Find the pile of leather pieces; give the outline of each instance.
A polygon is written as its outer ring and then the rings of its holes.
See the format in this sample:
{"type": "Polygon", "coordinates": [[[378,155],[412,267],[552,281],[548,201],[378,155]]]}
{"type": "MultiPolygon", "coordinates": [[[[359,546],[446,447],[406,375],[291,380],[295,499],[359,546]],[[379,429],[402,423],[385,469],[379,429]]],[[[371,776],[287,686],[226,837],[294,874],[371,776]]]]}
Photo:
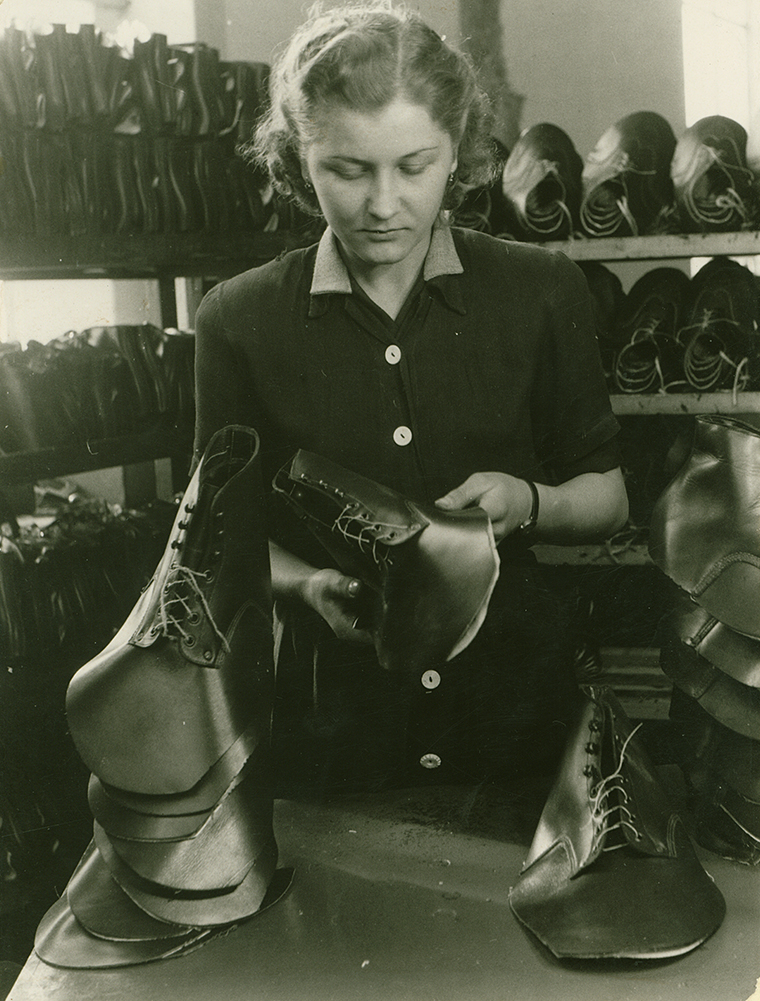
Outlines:
{"type": "Polygon", "coordinates": [[[0,449],[6,454],[80,445],[84,443],[148,431],[157,426],[192,428],[194,413],[194,335],[174,330],[164,330],[147,323],[89,328],[81,332],[70,331],[44,344],[31,340],[24,350],[17,343],[5,345],[0,353],[0,449]]]}
{"type": "Polygon", "coordinates": [[[732,118],[716,115],[700,119],[677,139],[669,122],[655,111],[637,111],[620,119],[602,134],[594,149],[583,160],[567,133],[552,123],[539,123],[524,130],[507,158],[502,175],[502,189],[511,210],[503,237],[534,242],[582,237],[620,237],[664,233],[722,232],[755,228],[760,210],[757,173],[747,165],[747,131],[732,118]]]}
{"type": "Polygon", "coordinates": [[[277,869],[277,848],[272,827],[271,768],[268,760],[273,690],[271,594],[257,436],[251,429],[231,426],[213,436],[187,490],[157,571],[111,644],[75,674],[67,692],[67,717],[75,746],[91,773],[88,796],[94,819],[94,836],[63,894],[43,918],[36,933],[35,950],[49,964],[69,968],[109,968],[180,955],[265,908],[288,888],[291,872],[277,869]]]}
{"type": "Polygon", "coordinates": [[[4,170],[0,182],[0,231],[4,234],[64,235],[211,231],[222,232],[280,228],[290,220],[289,210],[271,195],[263,175],[235,154],[236,144],[249,138],[254,124],[266,103],[269,67],[261,63],[221,61],[217,50],[201,43],[169,47],[165,34],[152,34],[146,41],[135,40],[130,52],[85,23],[74,33],[55,23],[46,31],[29,32],[10,26],[0,39],[0,119],[4,170]]]}
{"type": "Polygon", "coordinates": [[[754,866],[760,862],[760,525],[757,500],[760,493],[760,429],[725,415],[697,417],[692,453],[655,505],[650,528],[650,553],[655,563],[677,584],[679,590],[661,628],[661,666],[675,685],[671,713],[683,732],[685,772],[695,791],[699,842],[723,856],[754,866]]]}
{"type": "Polygon", "coordinates": [[[603,363],[612,391],[628,394],[729,391],[738,392],[760,384],[760,355],[758,281],[748,268],[729,258],[719,256],[706,262],[692,278],[678,268],[667,266],[653,268],[636,281],[626,295],[618,277],[603,265],[595,262],[581,262],[595,305],[597,334],[603,363]]]}

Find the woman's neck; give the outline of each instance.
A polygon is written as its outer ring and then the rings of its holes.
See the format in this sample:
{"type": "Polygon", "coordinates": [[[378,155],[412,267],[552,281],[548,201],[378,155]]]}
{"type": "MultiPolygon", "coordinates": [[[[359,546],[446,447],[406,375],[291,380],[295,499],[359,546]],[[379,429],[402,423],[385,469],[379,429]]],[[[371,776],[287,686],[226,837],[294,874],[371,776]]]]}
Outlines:
{"type": "Polygon", "coordinates": [[[341,252],[347,267],[353,277],[371,299],[393,319],[397,317],[423,266],[429,247],[429,241],[417,247],[401,261],[391,264],[374,264],[349,257],[341,246],[341,252]]]}

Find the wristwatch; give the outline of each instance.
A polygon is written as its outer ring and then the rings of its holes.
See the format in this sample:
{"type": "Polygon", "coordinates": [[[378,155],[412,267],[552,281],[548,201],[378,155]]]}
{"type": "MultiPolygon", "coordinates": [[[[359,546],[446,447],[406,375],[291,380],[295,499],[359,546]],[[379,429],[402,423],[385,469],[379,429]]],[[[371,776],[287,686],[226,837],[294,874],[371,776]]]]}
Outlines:
{"type": "Polygon", "coordinates": [[[535,531],[537,525],[539,510],[539,496],[537,488],[534,482],[529,480],[525,480],[531,491],[532,497],[532,506],[528,518],[517,526],[514,532],[515,535],[522,538],[529,538],[535,531]]]}

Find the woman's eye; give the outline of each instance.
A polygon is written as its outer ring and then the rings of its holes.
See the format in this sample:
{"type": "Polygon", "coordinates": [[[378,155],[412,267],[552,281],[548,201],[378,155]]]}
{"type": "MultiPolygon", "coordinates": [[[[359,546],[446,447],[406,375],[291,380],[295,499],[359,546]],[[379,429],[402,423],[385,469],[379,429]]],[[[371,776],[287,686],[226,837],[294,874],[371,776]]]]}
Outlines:
{"type": "Polygon", "coordinates": [[[360,178],[362,176],[363,172],[362,168],[358,168],[337,167],[333,169],[335,174],[342,179],[347,180],[352,180],[360,178]]]}
{"type": "Polygon", "coordinates": [[[408,164],[401,167],[402,172],[408,175],[418,175],[425,171],[427,165],[423,164],[408,164]]]}

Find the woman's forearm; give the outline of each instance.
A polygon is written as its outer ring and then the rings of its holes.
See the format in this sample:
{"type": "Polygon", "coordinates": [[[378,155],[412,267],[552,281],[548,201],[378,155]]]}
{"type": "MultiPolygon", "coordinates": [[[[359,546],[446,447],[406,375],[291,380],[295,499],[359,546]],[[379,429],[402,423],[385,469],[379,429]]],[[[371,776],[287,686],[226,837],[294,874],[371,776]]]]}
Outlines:
{"type": "Polygon", "coordinates": [[[269,546],[273,598],[275,599],[305,601],[308,582],[317,572],[317,568],[309,564],[285,550],[276,543],[270,539],[269,546]]]}
{"type": "Polygon", "coordinates": [[[537,484],[539,495],[539,517],[534,539],[539,542],[571,545],[576,543],[599,541],[607,538],[624,525],[628,515],[628,501],[624,482],[620,468],[603,473],[584,473],[556,487],[537,484]]]}

